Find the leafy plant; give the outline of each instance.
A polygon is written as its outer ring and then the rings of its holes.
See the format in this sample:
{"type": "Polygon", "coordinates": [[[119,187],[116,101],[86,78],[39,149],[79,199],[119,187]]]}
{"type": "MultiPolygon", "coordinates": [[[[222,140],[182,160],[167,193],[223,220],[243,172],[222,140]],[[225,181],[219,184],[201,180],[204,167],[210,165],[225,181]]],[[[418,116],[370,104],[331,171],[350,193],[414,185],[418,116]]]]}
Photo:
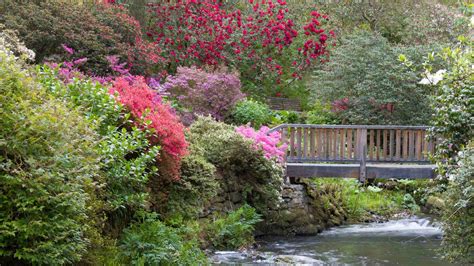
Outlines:
{"type": "Polygon", "coordinates": [[[322,101],[322,104],[330,104],[332,113],[344,124],[396,124],[413,125],[428,124],[431,112],[429,91],[418,83],[421,71],[414,71],[403,66],[397,61],[400,53],[409,53],[420,62],[423,55],[431,51],[430,47],[421,46],[407,47],[392,47],[387,40],[378,34],[365,31],[358,31],[343,38],[341,45],[336,48],[332,54],[331,61],[314,72],[313,81],[313,99],[322,101]]]}
{"type": "Polygon", "coordinates": [[[253,127],[257,129],[264,125],[268,125],[270,121],[271,117],[271,111],[267,105],[263,103],[250,99],[245,99],[245,100],[238,102],[235,106],[232,112],[231,119],[235,124],[240,125],[244,125],[249,124],[253,127]]]}
{"type": "Polygon", "coordinates": [[[211,118],[200,117],[189,129],[187,134],[187,138],[190,144],[190,151],[196,155],[200,155],[216,167],[216,173],[221,177],[223,181],[221,185],[231,187],[237,191],[242,192],[244,201],[264,215],[271,206],[277,206],[280,200],[280,192],[282,184],[283,167],[274,160],[268,160],[264,155],[263,151],[259,149],[255,149],[251,141],[245,138],[235,131],[234,127],[216,121],[211,118]]]}
{"type": "Polygon", "coordinates": [[[90,124],[78,111],[71,108],[63,101],[51,97],[35,79],[31,73],[21,68],[23,64],[0,45],[0,129],[0,204],[0,257],[36,264],[65,264],[77,262],[83,257],[90,242],[100,241],[97,231],[101,224],[97,214],[101,204],[94,198],[94,191],[103,186],[98,165],[99,157],[95,149],[99,137],[94,131],[94,125],[90,124]]]}
{"type": "Polygon", "coordinates": [[[165,218],[180,216],[187,219],[197,219],[203,210],[217,193],[220,186],[216,177],[216,167],[210,163],[202,156],[191,153],[183,158],[181,168],[181,178],[177,181],[169,184],[169,188],[165,189],[168,193],[167,201],[165,205],[166,209],[163,213],[164,213],[165,218]]]}
{"type": "Polygon", "coordinates": [[[220,250],[231,249],[238,249],[249,245],[254,242],[253,231],[254,233],[254,226],[261,221],[261,217],[253,208],[248,205],[244,205],[236,210],[227,214],[225,217],[218,218],[209,224],[205,229],[206,237],[212,247],[220,250]]]}
{"type": "Polygon", "coordinates": [[[451,261],[466,263],[473,263],[474,251],[473,247],[474,241],[474,215],[473,211],[474,185],[474,148],[470,146],[460,152],[457,163],[454,168],[450,173],[449,178],[450,183],[444,196],[446,202],[446,206],[450,206],[444,211],[443,218],[443,228],[445,233],[443,239],[442,245],[446,257],[451,261]]]}
{"type": "Polygon", "coordinates": [[[121,261],[126,264],[137,265],[199,265],[206,264],[207,260],[205,255],[199,248],[195,240],[187,240],[182,237],[184,229],[169,227],[164,224],[151,215],[148,215],[143,218],[143,221],[133,224],[125,230],[119,246],[121,250],[121,261]]]}
{"type": "Polygon", "coordinates": [[[3,15],[1,19],[7,28],[18,31],[21,40],[36,53],[36,61],[41,62],[45,60],[54,60],[65,55],[60,45],[65,44],[72,48],[78,58],[87,58],[87,62],[80,67],[86,72],[102,76],[110,72],[109,64],[105,57],[109,55],[117,55],[132,66],[132,70],[142,71],[149,67],[149,63],[158,64],[159,58],[154,52],[153,46],[144,40],[138,22],[128,15],[125,9],[109,5],[96,5],[93,11],[87,6],[62,0],[48,1],[16,1],[8,0],[0,4],[0,11],[3,15]]]}

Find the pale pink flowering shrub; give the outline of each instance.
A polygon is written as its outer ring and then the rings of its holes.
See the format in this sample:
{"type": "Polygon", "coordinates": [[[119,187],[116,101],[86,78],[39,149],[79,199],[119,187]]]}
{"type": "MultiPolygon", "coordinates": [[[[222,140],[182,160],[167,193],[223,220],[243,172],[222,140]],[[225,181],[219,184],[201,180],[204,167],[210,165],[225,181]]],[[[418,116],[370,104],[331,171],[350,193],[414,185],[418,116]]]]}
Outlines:
{"type": "Polygon", "coordinates": [[[252,146],[256,149],[261,150],[265,153],[264,154],[267,159],[276,159],[279,163],[283,162],[285,154],[287,150],[287,145],[281,143],[281,134],[278,132],[274,132],[267,134],[270,129],[265,126],[261,127],[257,132],[254,128],[246,126],[241,126],[236,128],[236,131],[244,137],[249,139],[253,141],[254,145],[252,146]]]}

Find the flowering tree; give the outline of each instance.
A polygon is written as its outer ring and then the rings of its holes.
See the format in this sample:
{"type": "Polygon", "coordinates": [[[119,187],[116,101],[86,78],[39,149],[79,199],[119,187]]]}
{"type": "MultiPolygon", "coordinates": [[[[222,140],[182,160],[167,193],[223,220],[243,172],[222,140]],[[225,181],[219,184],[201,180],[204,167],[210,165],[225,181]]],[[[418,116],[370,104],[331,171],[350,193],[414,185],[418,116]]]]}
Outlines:
{"type": "Polygon", "coordinates": [[[238,100],[242,99],[244,96],[240,90],[241,86],[238,75],[220,72],[209,73],[194,67],[179,67],[175,76],[168,76],[162,87],[180,102],[178,103],[187,110],[184,111],[197,115],[210,115],[219,120],[223,119],[238,100]]]}
{"type": "Polygon", "coordinates": [[[235,8],[225,9],[219,1],[207,0],[191,0],[172,3],[161,2],[156,4],[150,4],[148,11],[152,16],[152,22],[146,33],[156,44],[162,57],[166,59],[168,71],[174,72],[179,65],[207,65],[216,66],[222,64],[237,68],[244,78],[255,80],[270,79],[280,83],[282,76],[297,78],[321,57],[327,55],[328,36],[334,35],[332,31],[328,32],[321,25],[329,18],[315,11],[310,12],[311,19],[299,29],[289,17],[289,11],[285,1],[257,1],[249,0],[249,8],[243,11],[235,8]]]}

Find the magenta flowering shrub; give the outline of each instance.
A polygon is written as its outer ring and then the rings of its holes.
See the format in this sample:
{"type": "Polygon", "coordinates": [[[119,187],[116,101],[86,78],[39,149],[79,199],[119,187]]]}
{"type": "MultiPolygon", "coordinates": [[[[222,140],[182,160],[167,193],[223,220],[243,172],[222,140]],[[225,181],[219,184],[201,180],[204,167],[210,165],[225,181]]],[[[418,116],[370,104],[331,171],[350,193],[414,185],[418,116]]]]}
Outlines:
{"type": "Polygon", "coordinates": [[[220,72],[209,72],[193,67],[178,67],[176,75],[167,77],[162,87],[171,94],[171,97],[178,101],[180,106],[184,108],[184,113],[192,113],[194,116],[199,115],[210,115],[218,120],[222,121],[234,105],[245,96],[241,91],[241,84],[239,78],[236,74],[220,72]]]}
{"type": "Polygon", "coordinates": [[[252,140],[254,143],[253,147],[264,152],[265,157],[268,159],[276,159],[279,163],[283,162],[285,154],[287,150],[287,145],[281,143],[281,134],[278,132],[274,132],[267,134],[270,129],[265,126],[262,127],[257,131],[251,127],[245,126],[236,127],[236,131],[244,137],[252,140]]]}

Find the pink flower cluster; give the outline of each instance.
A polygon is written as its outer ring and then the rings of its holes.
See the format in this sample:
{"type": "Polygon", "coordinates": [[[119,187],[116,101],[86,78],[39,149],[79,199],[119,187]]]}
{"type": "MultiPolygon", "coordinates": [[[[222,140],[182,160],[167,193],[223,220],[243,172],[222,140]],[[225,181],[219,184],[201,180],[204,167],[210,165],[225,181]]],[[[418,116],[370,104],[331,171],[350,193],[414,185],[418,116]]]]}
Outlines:
{"type": "Polygon", "coordinates": [[[267,134],[269,128],[265,126],[262,127],[257,131],[251,127],[245,126],[236,127],[236,131],[244,137],[252,140],[254,144],[253,147],[258,150],[263,150],[264,154],[267,159],[275,159],[281,163],[284,161],[284,157],[287,150],[287,145],[281,143],[281,134],[278,132],[274,132],[267,134]]]}

